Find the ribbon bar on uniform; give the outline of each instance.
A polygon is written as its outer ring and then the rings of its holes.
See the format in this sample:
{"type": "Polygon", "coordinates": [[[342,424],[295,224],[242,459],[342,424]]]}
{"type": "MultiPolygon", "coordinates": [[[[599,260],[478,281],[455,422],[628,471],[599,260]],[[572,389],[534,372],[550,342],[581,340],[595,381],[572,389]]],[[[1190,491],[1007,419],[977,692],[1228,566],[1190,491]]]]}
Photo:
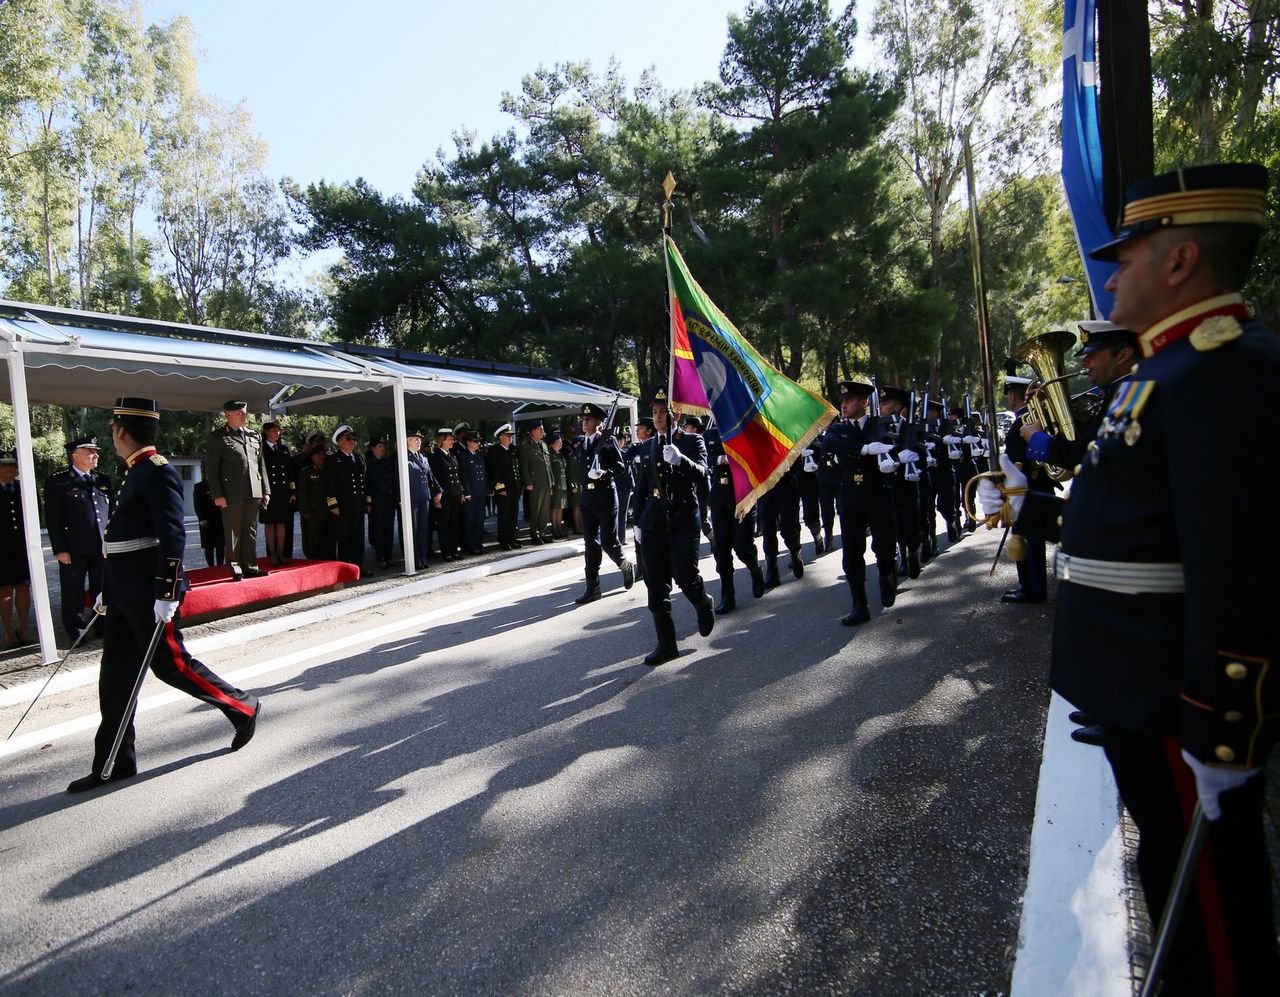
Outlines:
{"type": "Polygon", "coordinates": [[[1155,563],[1108,561],[1076,557],[1055,549],[1053,560],[1054,575],[1061,581],[1124,594],[1178,594],[1185,591],[1182,565],[1178,563],[1155,563]]]}
{"type": "Polygon", "coordinates": [[[103,545],[104,555],[126,553],[158,547],[160,542],[158,538],[152,537],[143,537],[134,539],[114,541],[105,541],[103,545]]]}

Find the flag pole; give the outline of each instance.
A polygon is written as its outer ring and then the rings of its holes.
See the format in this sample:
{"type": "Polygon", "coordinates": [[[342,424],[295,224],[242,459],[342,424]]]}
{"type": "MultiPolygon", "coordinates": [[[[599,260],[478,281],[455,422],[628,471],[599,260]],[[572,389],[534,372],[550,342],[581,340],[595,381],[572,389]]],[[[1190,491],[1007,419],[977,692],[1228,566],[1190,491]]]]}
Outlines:
{"type": "Polygon", "coordinates": [[[993,368],[989,337],[989,320],[986,291],[982,263],[981,243],[975,179],[972,160],[969,131],[967,129],[962,139],[968,191],[970,222],[970,237],[976,304],[976,309],[984,391],[987,411],[986,428],[992,459],[997,459],[999,452],[997,431],[993,368]]]}
{"type": "Polygon", "coordinates": [[[673,203],[672,196],[677,185],[670,169],[661,185],[665,195],[662,207],[662,228],[663,232],[662,247],[662,256],[667,282],[665,299],[668,330],[668,355],[667,396],[671,407],[674,391],[674,362],[675,352],[674,331],[671,312],[671,288],[670,267],[667,250],[667,240],[671,236],[673,203]]]}

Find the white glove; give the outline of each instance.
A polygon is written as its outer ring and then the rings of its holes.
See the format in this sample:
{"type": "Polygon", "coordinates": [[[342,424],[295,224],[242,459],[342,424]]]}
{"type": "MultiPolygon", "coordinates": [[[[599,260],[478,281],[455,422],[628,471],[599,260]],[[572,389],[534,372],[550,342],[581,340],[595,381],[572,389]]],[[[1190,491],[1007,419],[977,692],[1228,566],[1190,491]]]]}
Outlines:
{"type": "Polygon", "coordinates": [[[933,468],[937,466],[937,462],[935,458],[930,453],[927,457],[926,466],[929,468],[933,468]]]}
{"type": "Polygon", "coordinates": [[[663,456],[667,463],[673,466],[677,466],[680,464],[682,457],[680,450],[673,444],[668,443],[663,447],[663,456]]]}
{"type": "Polygon", "coordinates": [[[936,443],[932,442],[925,442],[925,449],[931,453],[936,447],[936,443]]]}
{"type": "Polygon", "coordinates": [[[1007,454],[1001,453],[999,457],[1000,468],[1004,475],[1004,484],[1006,489],[1024,489],[1024,494],[1012,496],[1009,499],[1012,513],[1015,521],[1019,515],[1024,502],[1028,479],[1007,454]]]}
{"type": "Polygon", "coordinates": [[[161,600],[157,599],[154,604],[154,617],[157,623],[167,623],[173,619],[179,606],[179,601],[175,600],[161,600]]]}
{"type": "Polygon", "coordinates": [[[633,463],[638,465],[642,463],[642,458],[638,453],[633,459],[633,463]]]}
{"type": "Polygon", "coordinates": [[[900,464],[909,464],[919,461],[919,455],[915,452],[908,449],[904,449],[896,456],[900,464]]]}
{"type": "Polygon", "coordinates": [[[893,449],[892,445],[880,442],[873,442],[864,445],[860,452],[862,456],[877,456],[890,453],[893,449]]]}
{"type": "Polygon", "coordinates": [[[641,543],[643,538],[641,529],[638,525],[633,528],[633,536],[636,543],[641,543]]]}
{"type": "Polygon", "coordinates": [[[974,435],[967,435],[962,438],[961,442],[971,446],[981,443],[981,437],[974,435]]]}
{"type": "Polygon", "coordinates": [[[998,514],[1003,506],[1003,497],[997,485],[990,478],[983,478],[978,483],[976,495],[980,513],[983,518],[998,514]]]}
{"type": "Polygon", "coordinates": [[[812,450],[805,450],[802,454],[804,459],[803,470],[809,473],[815,473],[818,466],[813,456],[812,450]]]}
{"type": "Polygon", "coordinates": [[[948,458],[956,462],[962,460],[962,454],[958,446],[953,445],[948,447],[948,458]]]}
{"type": "Polygon", "coordinates": [[[904,480],[910,482],[918,482],[920,479],[920,473],[916,468],[914,464],[906,464],[904,467],[904,480]]]}
{"type": "Polygon", "coordinates": [[[593,467],[589,469],[587,476],[591,480],[597,480],[603,476],[603,472],[597,467],[593,467]]]}
{"type": "Polygon", "coordinates": [[[884,453],[879,456],[878,461],[879,470],[883,473],[888,474],[892,474],[896,472],[898,466],[896,462],[890,454],[884,453]]]}
{"type": "Polygon", "coordinates": [[[943,437],[943,442],[952,447],[956,446],[961,442],[960,438],[953,435],[948,435],[943,437]]]}
{"type": "Polygon", "coordinates": [[[1219,798],[1221,793],[1238,788],[1259,772],[1258,768],[1246,770],[1207,765],[1183,749],[1182,757],[1192,770],[1195,777],[1198,798],[1206,817],[1213,822],[1221,818],[1222,812],[1219,798]]]}
{"type": "Polygon", "coordinates": [[[725,455],[720,455],[717,459],[717,464],[725,465],[729,463],[729,458],[725,455]]]}
{"type": "Polygon", "coordinates": [[[106,612],[106,607],[103,601],[103,597],[100,591],[95,598],[92,608],[93,613],[97,615],[104,615],[106,612]]]}

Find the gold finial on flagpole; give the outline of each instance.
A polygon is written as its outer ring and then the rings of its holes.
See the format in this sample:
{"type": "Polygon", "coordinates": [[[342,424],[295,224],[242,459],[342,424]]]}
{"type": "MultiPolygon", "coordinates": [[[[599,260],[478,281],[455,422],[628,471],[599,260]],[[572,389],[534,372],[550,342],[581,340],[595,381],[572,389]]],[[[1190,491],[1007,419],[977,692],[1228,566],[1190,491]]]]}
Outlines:
{"type": "Polygon", "coordinates": [[[671,227],[672,195],[677,185],[672,173],[669,170],[662,184],[665,196],[663,207],[663,223],[664,231],[669,231],[671,227]]]}

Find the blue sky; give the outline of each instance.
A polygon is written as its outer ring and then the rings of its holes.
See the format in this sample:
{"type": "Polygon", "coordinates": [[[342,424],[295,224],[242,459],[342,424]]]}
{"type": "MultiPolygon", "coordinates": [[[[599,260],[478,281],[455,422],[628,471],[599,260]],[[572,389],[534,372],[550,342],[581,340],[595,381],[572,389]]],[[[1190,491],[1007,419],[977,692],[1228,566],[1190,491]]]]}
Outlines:
{"type": "Polygon", "coordinates": [[[726,14],[744,10],[746,0],[645,0],[641,3],[577,0],[454,2],[392,0],[143,0],[143,14],[150,23],[184,12],[198,31],[200,89],[232,103],[245,99],[256,127],[270,145],[269,174],[307,181],[347,181],[362,176],[380,191],[407,193],[419,166],[442,147],[452,151],[451,133],[465,125],[484,139],[511,126],[513,120],[498,111],[503,91],[518,91],[522,76],[544,64],[586,59],[602,70],[615,55],[629,84],[636,82],[642,70],[653,64],[664,87],[686,88],[715,77],[726,37],[726,14]]]}

